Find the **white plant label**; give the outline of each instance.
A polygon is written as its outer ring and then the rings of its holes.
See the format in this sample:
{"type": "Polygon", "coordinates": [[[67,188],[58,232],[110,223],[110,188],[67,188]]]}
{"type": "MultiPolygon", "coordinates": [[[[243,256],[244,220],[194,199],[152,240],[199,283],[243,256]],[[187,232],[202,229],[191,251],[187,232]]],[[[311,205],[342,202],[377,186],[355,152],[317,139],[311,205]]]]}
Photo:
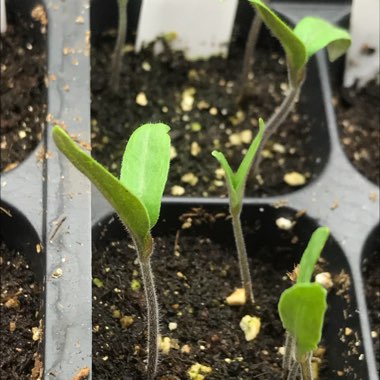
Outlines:
{"type": "Polygon", "coordinates": [[[139,51],[143,45],[155,40],[159,36],[171,35],[175,37],[171,43],[172,48],[178,50],[183,50],[188,59],[205,58],[215,55],[227,55],[235,17],[238,0],[143,0],[140,15],[136,43],[136,50],[139,51]]]}
{"type": "Polygon", "coordinates": [[[379,28],[380,16],[380,4],[379,0],[353,0],[351,15],[351,26],[352,44],[346,56],[346,68],[344,78],[344,86],[349,87],[357,83],[360,87],[365,85],[369,81],[379,75],[379,68],[380,56],[379,52],[380,46],[380,32],[379,28]]]}
{"type": "Polygon", "coordinates": [[[6,13],[5,0],[0,0],[0,32],[5,34],[7,27],[6,13]]]}

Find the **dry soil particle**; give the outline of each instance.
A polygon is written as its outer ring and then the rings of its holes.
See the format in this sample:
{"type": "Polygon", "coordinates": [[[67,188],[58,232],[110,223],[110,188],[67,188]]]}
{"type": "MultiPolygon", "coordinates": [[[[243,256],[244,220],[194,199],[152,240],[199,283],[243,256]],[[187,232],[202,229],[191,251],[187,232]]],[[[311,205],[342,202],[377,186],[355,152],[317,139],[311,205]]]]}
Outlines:
{"type": "MultiPolygon", "coordinates": [[[[295,260],[293,246],[264,247],[257,252],[257,258],[250,262],[255,291],[256,303],[253,308],[227,306],[224,300],[240,283],[235,250],[230,244],[218,244],[206,237],[195,234],[189,229],[171,237],[157,237],[153,264],[160,307],[162,336],[170,338],[171,348],[168,355],[162,354],[156,380],[169,380],[188,379],[187,372],[193,364],[198,363],[212,368],[212,373],[206,376],[206,380],[247,380],[255,377],[263,379],[281,380],[281,356],[279,349],[283,344],[284,333],[277,311],[278,296],[291,284],[285,272],[292,270],[295,260]],[[239,326],[240,321],[247,313],[261,318],[261,331],[254,341],[246,342],[239,326]]],[[[94,246],[93,270],[93,369],[95,378],[105,380],[109,379],[140,380],[144,379],[146,352],[145,302],[135,252],[129,240],[125,238],[120,240],[108,239],[106,229],[102,234],[104,241],[94,246]]],[[[344,378],[344,372],[338,376],[322,364],[320,379],[344,378]]],[[[355,347],[355,334],[341,337],[348,347],[355,347]]],[[[334,354],[352,358],[351,348],[347,348],[347,352],[334,354]]]]}
{"type": "Polygon", "coordinates": [[[1,295],[0,303],[1,351],[0,370],[2,380],[24,380],[30,378],[35,362],[35,356],[38,350],[38,337],[40,322],[40,316],[39,314],[41,290],[35,280],[33,272],[30,270],[23,257],[16,252],[8,249],[4,242],[0,241],[0,248],[1,295]]]}
{"type": "MultiPolygon", "coordinates": [[[[236,93],[242,61],[242,49],[238,49],[226,60],[216,56],[208,60],[187,61],[181,52],[173,52],[162,43],[158,42],[137,54],[132,50],[125,54],[122,69],[119,94],[115,95],[109,89],[109,63],[113,47],[113,38],[102,37],[92,41],[93,45],[91,52],[92,132],[93,155],[114,173],[118,174],[122,155],[129,135],[142,123],[162,121],[171,126],[172,143],[175,149],[166,194],[172,194],[171,189],[176,185],[184,188],[175,195],[226,195],[225,185],[220,175],[218,162],[210,155],[213,150],[222,150],[235,169],[240,162],[242,155],[257,132],[257,117],[268,118],[283,99],[287,86],[286,63],[281,53],[258,50],[255,68],[255,76],[248,90],[249,95],[243,105],[236,104],[236,93]],[[157,57],[152,52],[158,45],[165,47],[157,57]]],[[[313,169],[319,157],[313,157],[306,145],[311,137],[311,125],[306,116],[293,111],[267,147],[262,165],[262,174],[260,179],[252,178],[247,189],[248,195],[268,194],[283,194],[295,190],[284,182],[283,178],[286,173],[295,171],[305,175],[308,181],[313,175],[313,169]]]]}
{"type": "Polygon", "coordinates": [[[9,171],[25,159],[40,141],[42,130],[46,116],[46,89],[45,80],[47,59],[46,54],[46,34],[40,32],[47,28],[38,22],[32,21],[31,17],[27,17],[12,12],[10,5],[7,9],[8,25],[6,33],[0,35],[0,44],[1,84],[0,88],[1,106],[1,150],[0,171],[9,171]]]}
{"type": "Polygon", "coordinates": [[[380,93],[379,83],[373,81],[359,91],[354,88],[343,90],[341,96],[336,99],[336,108],[342,144],[347,155],[355,167],[370,180],[380,186],[380,115],[379,111],[380,93]]]}

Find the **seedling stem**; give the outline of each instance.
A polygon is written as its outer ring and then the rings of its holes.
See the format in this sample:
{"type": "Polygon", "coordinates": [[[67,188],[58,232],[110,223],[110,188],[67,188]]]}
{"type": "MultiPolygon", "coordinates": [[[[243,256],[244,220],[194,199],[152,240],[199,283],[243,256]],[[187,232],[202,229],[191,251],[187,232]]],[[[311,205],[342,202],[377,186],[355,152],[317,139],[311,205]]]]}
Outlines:
{"type": "Polygon", "coordinates": [[[253,304],[254,302],[254,297],[251,277],[249,267],[247,252],[242,229],[240,216],[242,207],[241,203],[236,211],[230,205],[230,211],[232,218],[232,222],[234,235],[238,256],[239,266],[241,277],[243,287],[245,291],[246,300],[253,304]]]}
{"type": "Polygon", "coordinates": [[[111,88],[114,93],[117,93],[119,89],[121,68],[122,64],[123,50],[126,38],[127,24],[127,8],[128,0],[118,0],[118,13],[119,17],[117,38],[112,58],[110,84],[111,88]]]}
{"type": "Polygon", "coordinates": [[[262,142],[259,147],[254,159],[253,166],[253,172],[258,174],[258,171],[262,156],[261,153],[266,144],[271,136],[276,132],[279,127],[287,117],[293,108],[294,104],[297,102],[303,82],[299,82],[301,83],[295,87],[291,86],[289,91],[287,95],[283,101],[280,106],[272,115],[266,124],[266,128],[264,133],[262,142]]]}

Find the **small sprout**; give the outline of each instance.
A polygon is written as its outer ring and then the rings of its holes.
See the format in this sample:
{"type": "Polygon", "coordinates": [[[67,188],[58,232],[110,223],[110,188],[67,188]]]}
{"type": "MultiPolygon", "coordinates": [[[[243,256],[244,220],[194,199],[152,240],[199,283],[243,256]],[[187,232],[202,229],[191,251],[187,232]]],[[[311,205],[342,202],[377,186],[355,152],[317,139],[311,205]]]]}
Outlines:
{"type": "Polygon", "coordinates": [[[100,288],[104,287],[104,283],[98,278],[93,278],[92,283],[93,281],[93,284],[99,288],[100,288]]]}
{"type": "Polygon", "coordinates": [[[244,288],[238,288],[226,298],[226,303],[231,306],[237,306],[244,305],[246,302],[246,297],[244,288]]]}
{"type": "Polygon", "coordinates": [[[260,331],[261,325],[261,323],[260,318],[248,315],[246,315],[241,319],[240,326],[240,327],[244,333],[246,341],[251,341],[255,339],[260,331]]]}
{"type": "Polygon", "coordinates": [[[246,298],[252,305],[254,302],[254,298],[252,286],[252,282],[249,269],[248,259],[241,225],[240,216],[244,197],[247,178],[257,151],[261,143],[265,129],[265,125],[262,119],[259,119],[259,132],[252,142],[239,167],[236,173],[233,172],[223,153],[217,151],[213,151],[212,154],[219,162],[225,173],[227,187],[229,198],[229,205],[235,239],[238,255],[241,278],[243,287],[245,291],[246,298]]]}
{"type": "Polygon", "coordinates": [[[190,380],[204,380],[206,376],[212,372],[212,367],[207,366],[199,363],[194,363],[188,371],[188,374],[190,378],[190,380]]]}
{"type": "Polygon", "coordinates": [[[313,351],[316,349],[321,338],[324,318],[327,306],[326,300],[327,292],[319,283],[314,282],[310,282],[315,265],[324,247],[329,235],[329,229],[326,227],[320,227],[314,232],[304,253],[301,259],[296,283],[291,287],[283,292],[279,300],[278,308],[281,320],[286,332],[286,336],[285,353],[283,362],[284,378],[294,378],[291,376],[301,370],[302,380],[313,380],[313,376],[311,368],[311,360],[313,351]]]}
{"type": "MultiPolygon", "coordinates": [[[[168,132],[170,128],[163,123],[143,125],[132,134],[125,149],[121,167],[120,179],[116,178],[95,160],[79,148],[66,132],[58,126],[53,127],[53,138],[57,146],[73,164],[78,169],[89,178],[111,204],[128,230],[135,246],[142,276],[147,306],[148,336],[148,349],[147,378],[153,380],[157,369],[159,325],[158,306],[150,260],[154,247],[151,230],[157,222],[159,215],[162,196],[167,179],[170,159],[170,139],[168,132]]],[[[121,290],[114,288],[115,293],[119,293],[121,290]]]]}

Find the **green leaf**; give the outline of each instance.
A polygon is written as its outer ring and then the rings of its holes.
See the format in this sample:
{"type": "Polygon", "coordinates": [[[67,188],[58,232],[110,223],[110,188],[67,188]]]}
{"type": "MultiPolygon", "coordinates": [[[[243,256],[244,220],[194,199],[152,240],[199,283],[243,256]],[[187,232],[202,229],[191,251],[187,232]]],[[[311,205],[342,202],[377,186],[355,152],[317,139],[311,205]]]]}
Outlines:
{"type": "Polygon", "coordinates": [[[329,236],[330,232],[329,227],[319,227],[312,235],[306,248],[302,256],[300,263],[299,273],[297,279],[297,284],[302,283],[309,283],[316,263],[319,258],[329,236]]]}
{"type": "Polygon", "coordinates": [[[236,173],[234,173],[229,164],[223,153],[217,151],[213,151],[212,154],[219,162],[224,170],[226,174],[226,181],[230,199],[232,206],[235,207],[241,205],[244,196],[244,192],[247,178],[253,162],[255,155],[260,144],[262,139],[265,128],[264,122],[260,117],[259,122],[259,131],[255,138],[252,142],[236,173]]]}
{"type": "Polygon", "coordinates": [[[262,0],[249,0],[255,7],[266,25],[280,42],[285,50],[289,67],[290,80],[293,86],[297,86],[302,82],[304,73],[304,68],[307,62],[307,57],[305,45],[293,31],[293,30],[282,21],[262,0]]]}
{"type": "Polygon", "coordinates": [[[148,213],[150,222],[150,229],[154,226],[158,220],[163,192],[167,180],[170,160],[170,138],[168,134],[170,128],[161,122],[156,124],[145,124],[138,128],[131,136],[125,150],[122,162],[120,178],[121,183],[138,197],[145,207],[148,213]]]}
{"type": "Polygon", "coordinates": [[[255,138],[252,142],[239,167],[237,172],[235,176],[235,187],[237,192],[241,194],[242,198],[244,195],[244,191],[246,183],[247,178],[250,170],[257,151],[261,143],[265,129],[265,123],[260,117],[259,122],[259,131],[255,138]]]}
{"type": "Polygon", "coordinates": [[[294,32],[303,42],[306,47],[307,57],[309,58],[317,52],[327,46],[327,48],[330,61],[334,61],[346,52],[351,43],[351,39],[350,35],[346,30],[337,27],[322,19],[314,17],[305,17],[295,27],[294,32]]]}
{"type": "Polygon", "coordinates": [[[289,332],[296,340],[296,354],[298,358],[302,358],[307,353],[316,349],[321,338],[324,317],[327,306],[326,300],[327,292],[319,283],[297,283],[290,288],[284,291],[281,296],[278,307],[280,317],[285,330],[289,332]]]}
{"type": "Polygon", "coordinates": [[[223,153],[217,151],[213,151],[212,154],[219,162],[222,168],[224,169],[225,173],[226,181],[229,194],[230,200],[233,206],[237,205],[238,200],[235,187],[235,175],[232,170],[228,162],[223,153]]]}
{"type": "Polygon", "coordinates": [[[79,148],[65,131],[58,126],[54,126],[52,134],[56,145],[61,151],[72,163],[76,168],[89,178],[92,182],[112,205],[136,241],[141,247],[145,247],[150,241],[150,230],[149,217],[145,207],[135,195],[124,186],[123,186],[119,180],[110,173],[100,164],[90,156],[79,148]]]}

